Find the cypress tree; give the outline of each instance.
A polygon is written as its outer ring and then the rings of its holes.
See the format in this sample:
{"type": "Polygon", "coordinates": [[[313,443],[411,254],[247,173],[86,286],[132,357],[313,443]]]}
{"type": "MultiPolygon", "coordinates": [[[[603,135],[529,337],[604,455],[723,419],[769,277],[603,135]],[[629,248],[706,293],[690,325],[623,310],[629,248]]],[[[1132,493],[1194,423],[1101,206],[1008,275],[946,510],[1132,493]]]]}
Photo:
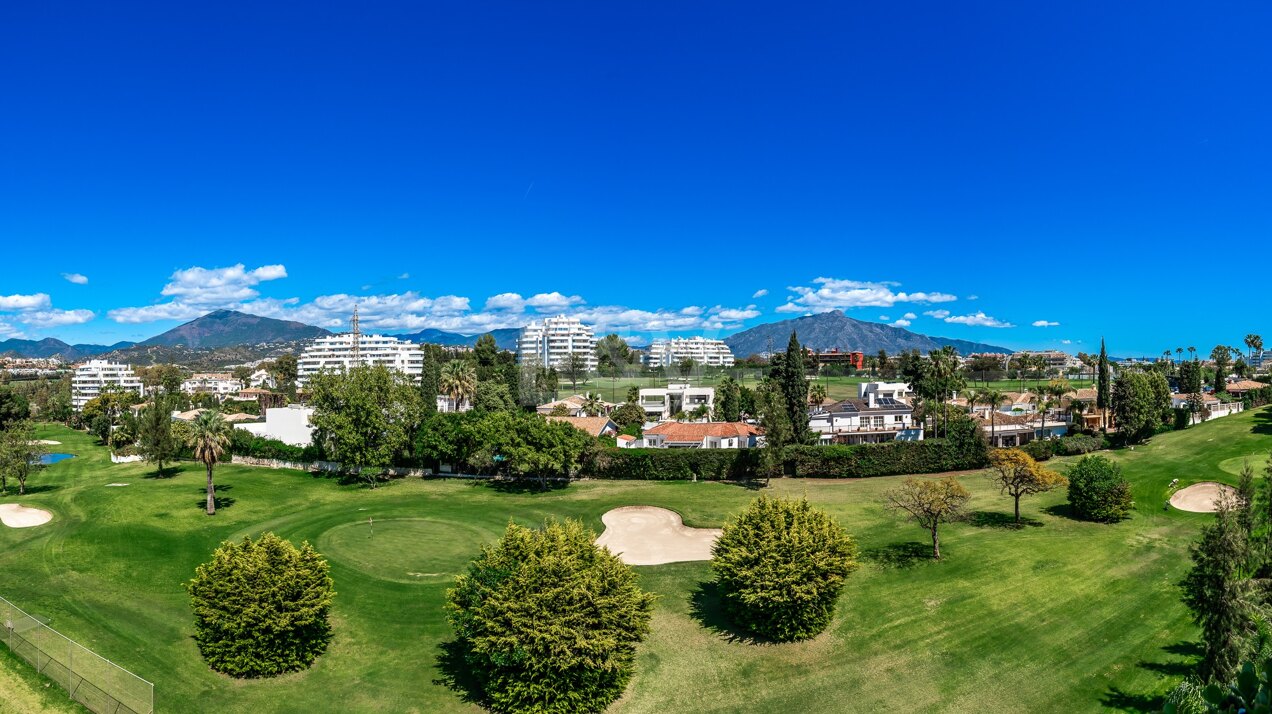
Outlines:
{"type": "Polygon", "coordinates": [[[786,403],[786,411],[792,434],[791,443],[804,443],[809,429],[807,411],[809,386],[805,374],[804,352],[793,330],[782,364],[779,379],[780,390],[786,403]]]}
{"type": "Polygon", "coordinates": [[[1096,407],[1102,410],[1106,410],[1103,429],[1107,429],[1107,410],[1111,405],[1111,390],[1110,367],[1104,340],[1102,337],[1098,361],[1097,394],[1096,407]]]}

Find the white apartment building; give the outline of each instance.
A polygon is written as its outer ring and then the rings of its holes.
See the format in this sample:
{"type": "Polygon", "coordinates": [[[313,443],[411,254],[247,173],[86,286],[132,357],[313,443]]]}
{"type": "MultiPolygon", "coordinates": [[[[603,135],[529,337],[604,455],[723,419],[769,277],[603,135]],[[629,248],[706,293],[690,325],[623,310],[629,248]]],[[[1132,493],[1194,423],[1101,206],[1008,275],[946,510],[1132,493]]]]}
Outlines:
{"type": "Polygon", "coordinates": [[[144,387],[129,365],[102,360],[91,360],[77,367],[72,378],[72,408],[77,411],[82,410],[85,404],[100,395],[108,384],[120,389],[133,391],[144,397],[144,387]]]}
{"type": "Polygon", "coordinates": [[[243,389],[243,384],[230,373],[196,373],[183,382],[181,388],[184,393],[191,394],[209,393],[223,399],[232,394],[236,394],[243,389]]]}
{"type": "Polygon", "coordinates": [[[677,384],[673,383],[664,388],[647,388],[639,390],[639,404],[645,411],[647,416],[653,421],[665,421],[670,419],[676,414],[682,412],[689,414],[702,405],[708,408],[708,419],[714,408],[715,389],[708,387],[694,387],[688,384],[677,384]]]}
{"type": "Polygon", "coordinates": [[[391,370],[405,373],[418,382],[423,372],[424,353],[418,345],[389,336],[358,334],[358,348],[356,358],[354,351],[354,333],[346,333],[316,339],[299,357],[297,383],[303,387],[311,378],[324,371],[334,372],[347,370],[356,364],[363,366],[384,366],[391,370]]]}
{"type": "Polygon", "coordinates": [[[662,366],[666,367],[673,366],[687,359],[699,365],[714,367],[730,367],[734,365],[734,356],[726,344],[721,340],[709,339],[699,336],[688,338],[673,338],[669,340],[655,340],[650,346],[646,361],[650,367],[662,366]]]}
{"type": "Polygon", "coordinates": [[[560,368],[565,364],[571,354],[579,354],[584,358],[589,373],[597,370],[596,341],[592,328],[576,318],[560,315],[533,322],[523,328],[519,334],[517,346],[517,358],[520,363],[560,368]]]}

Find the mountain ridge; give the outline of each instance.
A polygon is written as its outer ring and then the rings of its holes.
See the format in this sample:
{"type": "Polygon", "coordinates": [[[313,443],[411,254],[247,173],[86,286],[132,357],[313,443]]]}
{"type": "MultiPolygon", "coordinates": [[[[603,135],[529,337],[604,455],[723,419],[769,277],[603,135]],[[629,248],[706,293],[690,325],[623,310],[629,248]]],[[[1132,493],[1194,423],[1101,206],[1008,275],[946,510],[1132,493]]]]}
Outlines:
{"type": "Polygon", "coordinates": [[[928,336],[895,326],[859,320],[848,316],[838,309],[828,312],[759,325],[723,338],[726,344],[738,358],[773,350],[780,351],[785,349],[791,332],[796,332],[801,344],[816,351],[838,350],[875,353],[882,349],[890,354],[917,349],[924,353],[951,345],[963,355],[980,352],[1011,353],[1009,349],[989,344],[953,338],[928,336]]]}

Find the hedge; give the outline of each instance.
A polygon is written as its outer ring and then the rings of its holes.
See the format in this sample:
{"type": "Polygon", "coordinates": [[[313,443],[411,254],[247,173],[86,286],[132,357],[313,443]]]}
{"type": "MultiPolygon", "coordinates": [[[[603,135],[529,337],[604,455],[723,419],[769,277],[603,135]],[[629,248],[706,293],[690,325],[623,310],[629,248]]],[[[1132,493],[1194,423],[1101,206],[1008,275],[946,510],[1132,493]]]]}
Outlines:
{"type": "MultiPolygon", "coordinates": [[[[983,468],[987,463],[985,452],[976,448],[963,453],[944,440],[929,440],[916,442],[897,441],[878,444],[847,445],[789,446],[784,452],[784,474],[796,477],[852,478],[940,472],[983,468]]],[[[760,471],[762,449],[614,449],[606,449],[598,458],[596,464],[586,475],[593,478],[623,480],[737,480],[756,478],[760,471]]]]}
{"type": "Polygon", "coordinates": [[[312,462],[322,460],[323,456],[319,447],[313,445],[304,447],[294,446],[278,440],[259,437],[241,429],[234,429],[229,451],[233,455],[293,462],[312,462]]]}
{"type": "Polygon", "coordinates": [[[1075,435],[1063,437],[1055,441],[1054,451],[1058,455],[1080,455],[1089,453],[1100,449],[1103,445],[1102,439],[1094,436],[1084,435],[1075,435]]]}
{"type": "Polygon", "coordinates": [[[1020,448],[1027,454],[1035,460],[1039,462],[1049,460],[1055,454],[1053,442],[1048,440],[1035,440],[1025,444],[1020,448]]]}

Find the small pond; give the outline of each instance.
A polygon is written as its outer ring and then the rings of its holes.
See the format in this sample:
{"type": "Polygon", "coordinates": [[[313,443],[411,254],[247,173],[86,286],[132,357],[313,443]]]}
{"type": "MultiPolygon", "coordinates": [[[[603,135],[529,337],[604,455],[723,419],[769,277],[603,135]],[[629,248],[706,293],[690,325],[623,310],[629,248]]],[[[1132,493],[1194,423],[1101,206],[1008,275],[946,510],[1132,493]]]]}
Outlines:
{"type": "Polygon", "coordinates": [[[69,459],[74,458],[75,454],[61,453],[48,453],[40,456],[40,464],[47,466],[69,459]]]}

